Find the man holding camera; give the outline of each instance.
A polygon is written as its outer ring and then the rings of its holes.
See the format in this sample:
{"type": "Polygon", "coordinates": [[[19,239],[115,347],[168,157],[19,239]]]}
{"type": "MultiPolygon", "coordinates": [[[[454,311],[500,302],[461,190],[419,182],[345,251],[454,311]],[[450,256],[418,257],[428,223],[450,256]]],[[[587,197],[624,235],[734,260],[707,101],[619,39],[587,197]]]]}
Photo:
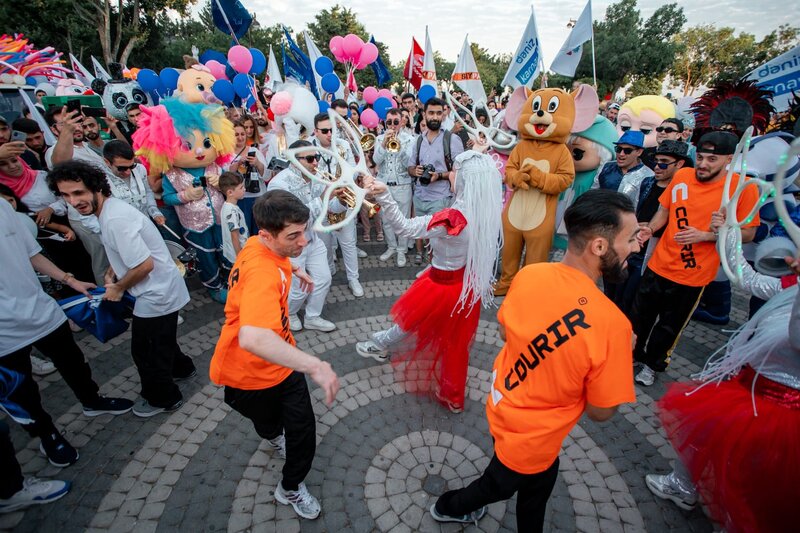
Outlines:
{"type": "MultiPolygon", "coordinates": [[[[419,136],[409,159],[408,174],[417,181],[413,201],[416,216],[431,215],[449,206],[452,198],[451,181],[452,161],[465,150],[459,137],[446,130],[442,130],[445,104],[441,99],[434,97],[425,102],[423,117],[427,125],[427,133],[419,136]]],[[[415,262],[422,264],[422,240],[418,240],[415,262]]]]}

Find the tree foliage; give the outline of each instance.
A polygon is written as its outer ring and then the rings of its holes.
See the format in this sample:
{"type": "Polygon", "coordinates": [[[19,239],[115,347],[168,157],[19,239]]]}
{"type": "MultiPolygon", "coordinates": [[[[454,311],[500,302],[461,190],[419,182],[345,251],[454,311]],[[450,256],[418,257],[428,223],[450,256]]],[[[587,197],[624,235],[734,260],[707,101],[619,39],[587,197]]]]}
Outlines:
{"type": "Polygon", "coordinates": [[[742,32],[736,35],[735,30],[729,27],[717,28],[711,25],[702,25],[689,28],[673,37],[679,50],[670,69],[670,73],[676,81],[680,82],[686,96],[702,85],[710,85],[720,81],[739,78],[760,65],[796,46],[799,42],[800,30],[796,27],[782,25],[758,42],[753,34],[742,32]]]}

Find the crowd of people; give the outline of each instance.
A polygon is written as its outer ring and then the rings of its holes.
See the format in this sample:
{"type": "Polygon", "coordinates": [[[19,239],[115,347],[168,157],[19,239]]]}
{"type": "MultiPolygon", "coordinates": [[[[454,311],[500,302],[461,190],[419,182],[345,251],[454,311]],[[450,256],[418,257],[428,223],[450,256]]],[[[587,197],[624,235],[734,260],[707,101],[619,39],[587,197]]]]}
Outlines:
{"type": "MultiPolygon", "coordinates": [[[[224,305],[225,321],[210,365],[210,381],[225,387],[225,402],[252,422],[256,432],[286,462],[274,497],[308,520],[318,517],[322,507],[303,482],[313,463],[316,444],[315,417],[305,376],[321,387],[330,406],[340,385],[331,363],[298,349],[293,334],[304,329],[330,333],[338,326],[324,315],[334,274],[343,268],[352,297],[365,297],[359,277],[360,241],[383,243],[379,261],[418,266],[417,279],[391,309],[392,326],[355,345],[358,355],[394,365],[397,378],[456,414],[464,410],[467,369],[481,308],[501,304],[497,314],[504,345],[493,364],[487,412],[495,453],[482,476],[462,490],[446,492],[429,510],[435,520],[467,523],[480,520],[488,504],[517,495],[518,531],[542,531],[546,505],[556,480],[562,441],[584,413],[595,421],[609,420],[621,404],[635,401],[635,383],[649,388],[664,372],[706,286],[717,279],[721,258],[717,241],[728,210],[736,211],[743,244],[758,240],[760,195],[755,186],[743,187],[732,203],[720,201],[746,177],[729,173],[743,130],[735,123],[696,132],[692,115],[662,117],[628,102],[603,101],[580,129],[561,122],[574,97],[561,90],[529,95],[521,111],[510,94],[477,105],[467,93],[454,91],[450,100],[433,97],[422,103],[413,92],[399,93],[377,128],[362,127],[359,116],[368,106],[360,90],[328,102],[333,113],[316,113],[312,126],[278,119],[269,108],[274,92],[264,88],[253,108],[210,106],[201,113],[184,100],[167,98],[158,106],[128,105],[126,121],[54,104],[40,114],[56,141],[49,147],[32,109],[11,121],[0,116],[0,217],[2,226],[0,370],[18,382],[2,400],[54,466],[67,467],[80,458],[45,411],[33,376],[59,371],[83,406],[84,416],[132,413],[143,418],[177,410],[184,402],[177,382],[197,375],[194,361],[182,351],[176,333],[190,296],[184,277],[191,266],[211,299],[224,305]],[[133,295],[131,355],[141,382],[141,399],[103,398],[74,336],[81,326],[69,321],[55,299],[77,294],[114,302],[133,295]],[[542,143],[559,130],[558,167],[502,151],[497,132],[542,143]],[[369,170],[358,181],[378,214],[354,200],[354,191],[328,186],[361,163],[369,170]],[[528,210],[552,201],[544,218],[518,228],[522,198],[528,210]],[[558,263],[539,256],[559,247],[565,254],[558,263]],[[359,135],[355,143],[340,132],[349,127],[359,135]],[[516,241],[509,266],[510,227],[516,241]]],[[[779,513],[764,524],[776,524],[786,509],[762,500],[745,516],[726,507],[736,500],[719,498],[703,462],[685,451],[696,446],[672,417],[666,426],[684,438],[673,441],[682,461],[670,475],[648,475],[646,484],[657,495],[690,510],[700,497],[724,509],[715,517],[737,531],[736,520],[759,525],[763,513],[779,513]]],[[[4,423],[0,422],[0,513],[57,499],[69,491],[69,482],[23,479],[4,423]]],[[[794,336],[783,347],[794,371],[767,375],[798,402],[800,345],[794,336]]],[[[796,248],[787,249],[785,279],[759,296],[766,300],[791,289],[799,273],[796,248]]],[[[785,303],[795,324],[800,310],[785,303]]]]}

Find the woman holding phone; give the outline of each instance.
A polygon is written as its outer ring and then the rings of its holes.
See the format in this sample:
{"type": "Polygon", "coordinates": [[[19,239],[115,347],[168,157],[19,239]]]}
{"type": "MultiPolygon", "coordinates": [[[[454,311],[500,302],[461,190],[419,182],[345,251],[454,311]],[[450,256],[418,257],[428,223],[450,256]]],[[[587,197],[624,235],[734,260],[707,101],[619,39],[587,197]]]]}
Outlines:
{"type": "MultiPolygon", "coordinates": [[[[256,235],[258,230],[252,211],[255,200],[266,192],[268,180],[265,157],[258,148],[257,144],[250,144],[247,131],[247,127],[245,123],[248,119],[234,122],[235,146],[234,157],[225,169],[241,174],[244,178],[245,192],[244,197],[237,204],[244,214],[250,235],[256,235]]],[[[252,121],[254,127],[256,122],[252,121]]]]}

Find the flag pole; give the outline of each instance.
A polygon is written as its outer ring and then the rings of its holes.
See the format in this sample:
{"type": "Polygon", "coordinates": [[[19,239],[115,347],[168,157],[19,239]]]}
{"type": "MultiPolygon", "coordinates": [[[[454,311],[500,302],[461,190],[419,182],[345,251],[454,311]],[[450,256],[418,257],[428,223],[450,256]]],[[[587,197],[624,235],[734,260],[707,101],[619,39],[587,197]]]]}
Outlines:
{"type": "Polygon", "coordinates": [[[596,76],[596,67],[595,50],[595,46],[593,26],[593,22],[591,14],[591,0],[589,0],[590,12],[591,35],[592,53],[592,63],[593,75],[594,87],[596,91],[598,88],[596,76]]]}

